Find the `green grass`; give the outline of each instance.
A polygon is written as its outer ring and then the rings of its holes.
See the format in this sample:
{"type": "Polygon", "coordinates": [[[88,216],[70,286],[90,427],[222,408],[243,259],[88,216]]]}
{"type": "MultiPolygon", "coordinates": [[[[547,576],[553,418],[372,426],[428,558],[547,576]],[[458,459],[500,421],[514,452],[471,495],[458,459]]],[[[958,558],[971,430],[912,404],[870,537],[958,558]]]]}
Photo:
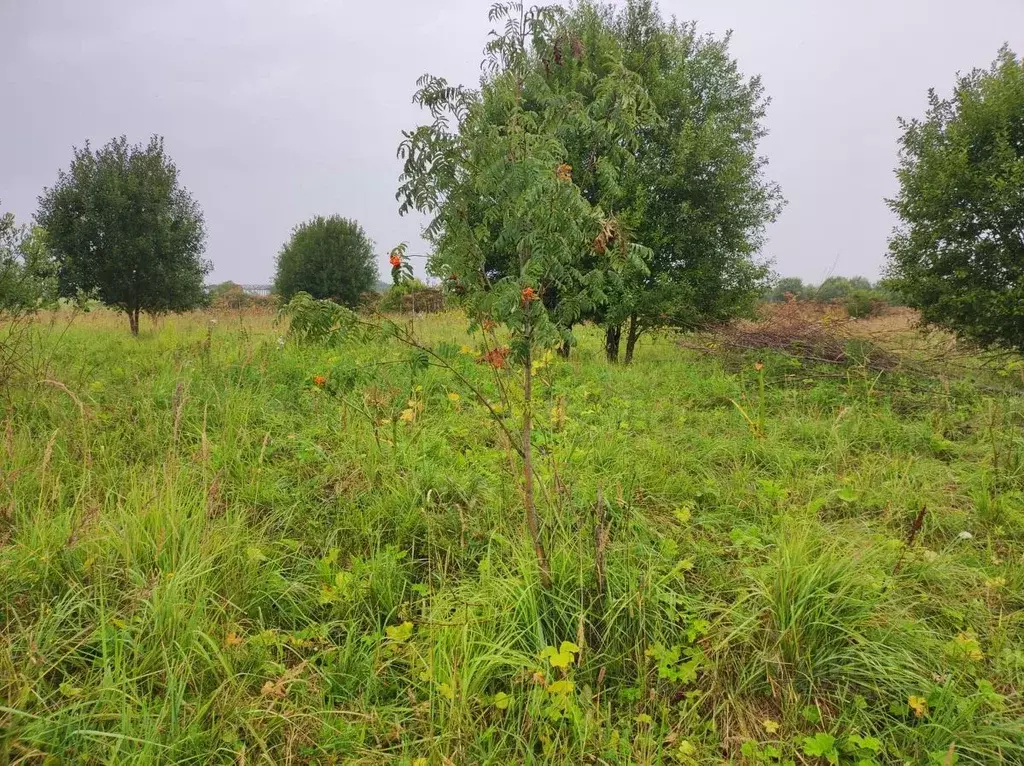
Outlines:
{"type": "MultiPolygon", "coordinates": [[[[669,337],[645,342],[628,369],[605,365],[597,332],[585,329],[570,361],[553,360],[537,375],[539,505],[552,566],[553,587],[543,590],[524,523],[517,460],[500,430],[449,370],[405,365],[409,350],[394,342],[354,338],[334,350],[278,343],[284,328],[252,315],[172,317],[133,340],[120,320],[101,312],[46,331],[40,351],[50,366],[6,394],[0,481],[0,762],[23,763],[819,763],[1024,763],[1024,400],[957,378],[945,384],[849,371],[831,378],[781,358],[764,358],[763,385],[752,358],[719,358],[681,350],[669,337]],[[608,520],[604,594],[598,589],[594,528],[600,490],[608,520]],[[929,510],[913,547],[905,552],[907,531],[922,505],[929,510]]],[[[501,401],[493,373],[458,347],[475,345],[456,314],[417,321],[417,335],[437,347],[494,402],[501,401]]]]}

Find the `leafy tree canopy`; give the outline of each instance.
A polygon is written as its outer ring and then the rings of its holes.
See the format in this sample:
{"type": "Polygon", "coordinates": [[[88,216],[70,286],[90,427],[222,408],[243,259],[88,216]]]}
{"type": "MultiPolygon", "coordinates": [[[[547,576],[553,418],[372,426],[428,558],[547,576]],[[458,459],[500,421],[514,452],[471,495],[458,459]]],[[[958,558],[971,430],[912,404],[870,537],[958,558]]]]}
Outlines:
{"type": "Polygon", "coordinates": [[[1000,346],[1024,351],[1024,65],[1009,48],[1004,47],[988,70],[978,69],[958,78],[951,99],[940,99],[932,89],[929,94],[929,107],[923,119],[902,120],[898,171],[899,194],[888,202],[901,221],[890,240],[889,285],[903,295],[908,304],[920,310],[923,321],[951,329],[986,346],[1000,346]]]}
{"type": "Polygon", "coordinates": [[[766,281],[767,266],[754,260],[763,243],[765,226],[777,216],[782,204],[780,189],[765,177],[766,160],[758,154],[758,142],[767,134],[762,122],[768,102],[759,77],[745,78],[729,52],[729,39],[698,33],[696,25],[664,20],[651,0],[630,0],[618,12],[610,6],[597,13],[582,6],[575,17],[588,35],[610,34],[623,51],[625,65],[639,77],[651,99],[656,114],[641,125],[632,174],[624,190],[635,237],[653,250],[648,272],[631,274],[605,320],[611,331],[628,316],[627,360],[638,333],[661,326],[689,329],[751,310],[766,281]]]}
{"type": "Polygon", "coordinates": [[[609,49],[602,73],[584,72],[581,48],[563,37],[559,27],[562,11],[554,7],[525,10],[519,2],[494,5],[490,18],[503,24],[503,34],[494,34],[486,49],[485,72],[479,91],[451,85],[442,78],[423,76],[414,100],[431,112],[432,123],[407,133],[398,153],[405,161],[399,194],[402,212],[418,209],[431,217],[425,233],[436,249],[429,268],[464,302],[472,317],[505,323],[512,331],[514,349],[520,358],[528,358],[530,348],[571,341],[570,327],[605,303],[612,276],[627,268],[642,270],[644,249],[628,242],[625,227],[613,212],[621,175],[627,173],[637,125],[649,102],[635,75],[628,71],[614,49],[609,49]],[[583,134],[604,151],[593,172],[571,167],[568,140],[583,134]],[[573,70],[599,98],[583,98],[573,70]],[[591,189],[587,195],[575,174],[582,173],[591,189]],[[557,67],[565,67],[567,74],[554,76],[557,67]]]}
{"type": "Polygon", "coordinates": [[[357,221],[335,215],[327,217],[318,216],[295,227],[290,240],[283,247],[277,257],[277,270],[275,280],[275,291],[286,301],[301,291],[317,299],[330,299],[340,304],[355,307],[364,293],[376,289],[378,274],[373,244],[357,221]]]}
{"type": "MultiPolygon", "coordinates": [[[[663,21],[651,0],[630,0],[622,10],[583,2],[569,13],[551,12],[547,33],[534,39],[522,62],[525,72],[515,100],[504,94],[494,77],[485,76],[479,92],[453,87],[442,79],[425,79],[418,100],[431,111],[451,153],[424,153],[424,131],[409,137],[405,181],[416,175],[410,170],[428,168],[442,180],[436,186],[401,190],[407,208],[413,196],[430,203],[453,199],[444,184],[477,176],[465,173],[469,156],[457,152],[479,118],[493,125],[501,124],[511,103],[553,140],[564,177],[607,221],[600,241],[578,261],[579,272],[561,274],[564,283],[548,285],[542,299],[563,331],[581,319],[598,319],[614,334],[625,320],[630,320],[629,348],[643,330],[665,325],[687,328],[728,317],[753,305],[768,271],[752,259],[761,245],[764,226],[776,216],[780,203],[778,188],[763,177],[765,161],[756,153],[766,101],[759,79],[745,79],[728,53],[728,41],[697,34],[695,26],[663,21]],[[653,252],[649,260],[610,268],[602,250],[624,246],[629,240],[641,243],[653,252]],[[584,275],[600,289],[581,305],[577,279],[584,275]],[[448,102],[455,107],[449,114],[432,108],[448,102]]],[[[487,278],[493,283],[520,270],[513,239],[498,236],[504,222],[495,218],[491,197],[466,194],[457,207],[467,225],[490,239],[481,256],[487,278]]],[[[436,274],[451,276],[447,256],[439,255],[432,264],[436,274]]],[[[446,237],[450,222],[442,215],[427,233],[446,237]]]]}
{"type": "Polygon", "coordinates": [[[41,307],[54,303],[56,299],[56,271],[50,251],[46,243],[44,230],[39,227],[29,228],[16,222],[14,215],[9,212],[0,215],[0,314],[10,315],[32,312],[41,307]]]}
{"type": "Polygon", "coordinates": [[[187,190],[179,185],[177,168],[165,152],[163,139],[154,135],[146,145],[131,145],[123,135],[94,152],[88,144],[76,150],[69,170],[60,172],[56,183],[40,196],[37,222],[44,228],[58,266],[60,294],[67,297],[93,292],[104,303],[128,314],[132,332],[138,334],[139,311],[154,313],[190,310],[204,301],[203,280],[211,265],[202,256],[206,237],[202,212],[187,190]]]}

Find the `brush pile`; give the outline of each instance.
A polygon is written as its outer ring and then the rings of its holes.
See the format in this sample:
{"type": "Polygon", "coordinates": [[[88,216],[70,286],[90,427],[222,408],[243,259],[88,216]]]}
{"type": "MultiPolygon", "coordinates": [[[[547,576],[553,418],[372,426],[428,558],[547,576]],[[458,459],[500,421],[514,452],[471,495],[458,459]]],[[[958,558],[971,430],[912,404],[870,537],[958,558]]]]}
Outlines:
{"type": "Polygon", "coordinates": [[[756,320],[742,320],[722,325],[715,329],[713,344],[721,348],[742,351],[770,350],[812,362],[841,365],[861,365],[877,371],[892,371],[901,366],[902,359],[863,331],[863,321],[852,319],[841,305],[793,300],[782,303],[763,304],[756,320]]]}

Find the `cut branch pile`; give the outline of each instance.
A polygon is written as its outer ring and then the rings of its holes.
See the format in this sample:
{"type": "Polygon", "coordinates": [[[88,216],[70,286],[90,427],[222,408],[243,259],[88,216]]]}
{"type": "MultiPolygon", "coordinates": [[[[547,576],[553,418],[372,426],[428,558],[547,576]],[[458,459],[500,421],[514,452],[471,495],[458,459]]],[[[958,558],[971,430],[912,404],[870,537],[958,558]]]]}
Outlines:
{"type": "Polygon", "coordinates": [[[782,304],[768,304],[762,307],[756,320],[743,320],[721,325],[715,329],[711,344],[720,348],[742,351],[770,350],[812,362],[841,365],[862,365],[875,371],[892,371],[904,365],[906,359],[878,343],[870,332],[864,332],[863,322],[850,319],[841,306],[793,300],[782,304]]]}

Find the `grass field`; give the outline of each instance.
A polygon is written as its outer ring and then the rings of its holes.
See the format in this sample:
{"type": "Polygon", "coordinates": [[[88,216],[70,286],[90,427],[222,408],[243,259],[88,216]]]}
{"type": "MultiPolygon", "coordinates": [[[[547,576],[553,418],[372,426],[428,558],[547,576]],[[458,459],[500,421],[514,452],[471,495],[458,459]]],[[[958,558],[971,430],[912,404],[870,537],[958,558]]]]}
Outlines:
{"type": "MultiPolygon", "coordinates": [[[[669,337],[641,342],[635,364],[617,369],[604,363],[598,331],[585,329],[570,360],[553,359],[537,370],[539,504],[554,582],[542,589],[523,517],[518,458],[500,429],[450,370],[406,365],[410,350],[392,341],[351,339],[335,349],[297,346],[269,316],[196,314],[167,319],[132,339],[123,318],[99,311],[45,332],[39,351],[50,364],[5,393],[0,482],[0,763],[520,763],[979,764],[1024,763],[1024,398],[991,390],[975,376],[923,380],[850,368],[811,369],[779,356],[741,357],[685,350],[669,337]]],[[[463,317],[448,314],[417,321],[415,330],[515,422],[518,395],[475,360],[463,317]]]]}

